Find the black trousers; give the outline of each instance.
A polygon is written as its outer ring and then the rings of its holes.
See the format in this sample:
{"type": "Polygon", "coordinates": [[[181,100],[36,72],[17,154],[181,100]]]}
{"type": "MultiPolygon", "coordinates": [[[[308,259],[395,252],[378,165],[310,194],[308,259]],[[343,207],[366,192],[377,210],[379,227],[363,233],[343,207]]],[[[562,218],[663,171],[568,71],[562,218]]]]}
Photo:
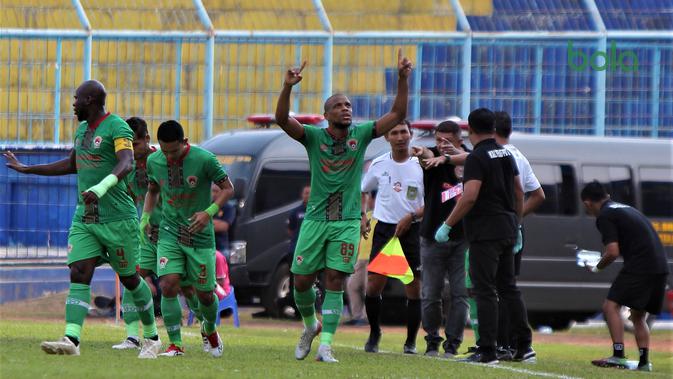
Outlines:
{"type": "Polygon", "coordinates": [[[512,251],[515,242],[514,238],[509,240],[481,241],[470,242],[470,273],[473,285],[473,292],[476,298],[480,338],[476,345],[485,351],[495,350],[498,333],[498,316],[499,302],[507,307],[510,318],[511,332],[517,339],[517,348],[525,349],[530,346],[532,339],[532,332],[528,325],[526,310],[519,290],[516,285],[514,270],[514,257],[512,251]]]}

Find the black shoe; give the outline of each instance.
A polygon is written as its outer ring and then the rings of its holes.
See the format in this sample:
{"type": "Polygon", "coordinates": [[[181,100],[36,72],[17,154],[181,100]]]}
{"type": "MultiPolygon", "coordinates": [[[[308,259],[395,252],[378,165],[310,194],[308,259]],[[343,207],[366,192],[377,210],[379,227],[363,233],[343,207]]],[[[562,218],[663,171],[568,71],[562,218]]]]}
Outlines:
{"type": "Polygon", "coordinates": [[[438,356],[439,350],[439,342],[429,342],[431,341],[427,342],[427,348],[426,346],[425,356],[429,356],[434,357],[438,356]]]}
{"type": "Polygon", "coordinates": [[[416,354],[417,352],[416,347],[415,345],[405,344],[404,343],[403,352],[405,354],[416,354]]]}
{"type": "Polygon", "coordinates": [[[477,352],[478,350],[478,346],[470,346],[466,352],[464,353],[467,354],[473,354],[477,352]]]}
{"type": "Polygon", "coordinates": [[[516,362],[531,362],[531,363],[536,361],[536,353],[530,346],[526,348],[522,348],[518,349],[512,360],[516,362]]]}
{"type": "Polygon", "coordinates": [[[513,353],[507,348],[500,346],[496,348],[496,358],[500,361],[512,361],[513,359],[513,353]]]}
{"type": "Polygon", "coordinates": [[[447,344],[445,340],[445,343],[443,344],[444,352],[445,350],[443,357],[448,359],[453,358],[457,355],[458,355],[456,347],[450,344],[447,344]]]}
{"type": "Polygon", "coordinates": [[[379,345],[378,347],[381,337],[381,332],[375,333],[370,332],[370,334],[364,348],[365,352],[376,353],[379,351],[379,345]]]}
{"type": "Polygon", "coordinates": [[[472,363],[495,364],[499,363],[499,362],[494,352],[490,353],[486,353],[482,351],[478,351],[466,358],[459,360],[462,362],[472,363]]]}

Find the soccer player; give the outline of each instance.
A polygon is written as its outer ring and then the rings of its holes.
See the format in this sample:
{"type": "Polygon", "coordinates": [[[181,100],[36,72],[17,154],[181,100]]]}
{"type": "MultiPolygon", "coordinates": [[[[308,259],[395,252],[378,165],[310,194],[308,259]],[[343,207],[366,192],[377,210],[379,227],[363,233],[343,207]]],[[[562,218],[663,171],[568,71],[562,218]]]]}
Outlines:
{"type": "Polygon", "coordinates": [[[90,284],[96,266],[108,261],[119,277],[122,283],[130,292],[143,324],[144,342],[138,358],[156,358],[161,346],[158,336],[154,317],[152,295],[149,287],[136,271],[139,244],[138,237],[138,220],[135,206],[127,191],[127,176],[133,168],[132,131],[122,118],[105,111],[106,92],[103,85],[94,79],[82,83],[75,92],[74,112],[80,123],[76,131],[73,147],[68,158],[49,164],[26,166],[17,161],[11,151],[4,154],[8,161],[7,166],[21,173],[51,176],[77,174],[79,196],[68,238],[68,256],[67,263],[70,269],[70,289],[66,300],[65,317],[66,321],[65,336],[57,341],[41,343],[41,347],[47,354],[79,355],[81,329],[88,310],[91,297],[90,284]]]}
{"type": "Polygon", "coordinates": [[[401,49],[398,53],[398,89],[391,111],[376,121],[353,125],[351,102],[344,94],[334,94],[324,102],[324,114],[329,126],[325,129],[310,125],[303,125],[289,115],[291,88],[302,80],[301,74],[306,62],[299,68],[290,69],[286,73],[275,114],[276,123],[291,137],[303,144],[308,153],[311,173],[311,192],[304,220],[301,227],[291,269],[295,276],[294,287],[294,297],[305,326],[295,351],[295,357],[301,361],[309,354],[313,339],[322,331],[316,360],[326,362],[338,362],[333,356],[331,346],[343,307],[343,287],[346,276],[354,271],[360,234],[366,230],[366,215],[361,206],[360,186],[365,150],[372,139],[383,135],[406,118],[408,94],[408,79],[412,66],[410,60],[402,55],[401,49]],[[312,287],[317,274],[321,269],[325,272],[326,292],[322,308],[322,324],[316,319],[314,306],[316,295],[312,287]]]}
{"type": "MultiPolygon", "coordinates": [[[[387,243],[394,237],[398,237],[405,257],[413,273],[413,281],[404,286],[407,299],[407,337],[402,349],[405,354],[416,354],[416,338],[421,322],[421,281],[420,220],[423,216],[424,199],[423,172],[417,157],[412,157],[409,150],[412,133],[409,122],[405,120],[388,132],[385,136],[391,147],[391,151],[380,156],[373,160],[362,182],[361,191],[365,194],[377,189],[377,194],[373,217],[378,220],[373,232],[370,261],[374,260],[387,243]]],[[[370,333],[364,348],[366,352],[378,352],[381,335],[380,318],[383,291],[387,281],[387,276],[368,271],[365,305],[370,328],[370,333]]]]}
{"type": "Polygon", "coordinates": [[[163,209],[157,249],[158,265],[157,269],[162,293],[161,310],[171,344],[161,356],[179,356],[184,354],[180,330],[182,310],[177,297],[180,287],[186,288],[186,284],[194,285],[199,302],[198,309],[203,318],[202,329],[210,345],[210,354],[214,357],[221,357],[223,350],[222,342],[215,325],[219,300],[213,292],[215,288],[215,244],[212,218],[233,194],[233,187],[226,173],[214,155],[199,147],[190,145],[185,138],[182,126],[177,121],[171,120],[160,124],[157,134],[161,151],[151,155],[147,162],[149,185],[140,225],[142,231],[147,227],[160,195],[163,209]],[[211,204],[211,185],[214,181],[222,190],[211,204]]]}
{"type": "MultiPolygon", "coordinates": [[[[128,191],[138,208],[142,209],[148,185],[148,179],[146,169],[146,163],[148,156],[157,150],[150,145],[150,137],[148,133],[146,121],[138,117],[131,117],[125,121],[133,131],[134,135],[133,143],[134,161],[133,169],[128,176],[128,191]]],[[[157,291],[151,278],[156,272],[157,261],[156,256],[156,246],[158,238],[158,227],[161,217],[161,209],[158,204],[150,220],[150,235],[140,239],[140,254],[138,262],[138,272],[150,288],[155,297],[157,291]]],[[[112,346],[115,350],[134,349],[140,348],[139,333],[139,314],[133,302],[133,298],[128,290],[124,288],[122,298],[123,319],[128,337],[120,343],[112,346]]]]}
{"type": "Polygon", "coordinates": [[[624,354],[624,327],[620,312],[622,305],[631,308],[631,319],[635,329],[634,333],[640,356],[637,370],[652,371],[652,366],[649,360],[649,329],[646,321],[647,313],[659,314],[662,308],[667,276],[669,272],[666,256],[661,242],[650,222],[642,213],[630,206],[612,201],[602,185],[595,181],[586,185],[581,193],[581,199],[588,213],[596,218],[596,225],[601,235],[605,250],[599,262],[594,266],[586,266],[591,272],[596,273],[613,263],[621,255],[624,261],[622,269],[612,284],[603,306],[603,311],[613,343],[613,353],[612,357],[591,361],[595,366],[626,368],[627,361],[624,354]]]}

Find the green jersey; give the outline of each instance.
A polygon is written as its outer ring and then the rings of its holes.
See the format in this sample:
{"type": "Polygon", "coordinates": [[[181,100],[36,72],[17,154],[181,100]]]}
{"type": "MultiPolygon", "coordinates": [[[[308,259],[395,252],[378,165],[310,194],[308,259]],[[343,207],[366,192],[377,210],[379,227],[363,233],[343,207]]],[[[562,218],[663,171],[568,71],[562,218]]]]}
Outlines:
{"type": "Polygon", "coordinates": [[[360,219],[361,205],[361,196],[360,187],[365,151],[375,134],[374,121],[349,127],[347,136],[337,142],[325,129],[310,125],[304,125],[304,136],[300,141],[306,148],[309,160],[311,176],[311,192],[305,215],[305,220],[328,221],[333,221],[353,219],[360,219]]]}
{"type": "MultiPolygon", "coordinates": [[[[129,192],[133,198],[140,212],[142,211],[146,194],[148,190],[149,179],[148,178],[146,166],[148,161],[134,161],[133,171],[128,176],[128,184],[129,192]]],[[[150,224],[155,225],[160,225],[162,211],[161,202],[158,201],[150,218],[150,224]]],[[[152,152],[150,155],[157,151],[152,146],[152,152]]],[[[149,159],[149,154],[147,158],[149,159]]]]}
{"type": "Polygon", "coordinates": [[[132,149],[133,132],[126,122],[118,116],[109,113],[105,116],[90,126],[87,121],[81,122],[75,133],[74,145],[76,160],[78,191],[78,201],[73,220],[85,223],[105,223],[127,219],[137,218],[137,212],[131,197],[127,192],[127,178],[119,180],[118,184],[109,189],[98,201],[88,205],[84,204],[81,194],[109,175],[118,162],[116,155],[116,147],[120,147],[132,149]]]}
{"type": "Polygon", "coordinates": [[[188,228],[191,223],[189,219],[194,213],[203,211],[212,203],[211,196],[211,183],[218,183],[228,178],[226,172],[213,154],[199,147],[187,144],[183,155],[178,161],[168,161],[165,155],[159,151],[149,156],[147,162],[147,172],[149,180],[159,184],[163,213],[160,225],[159,241],[176,241],[183,245],[198,248],[215,248],[214,233],[212,221],[201,231],[193,234],[189,233],[188,228]]]}

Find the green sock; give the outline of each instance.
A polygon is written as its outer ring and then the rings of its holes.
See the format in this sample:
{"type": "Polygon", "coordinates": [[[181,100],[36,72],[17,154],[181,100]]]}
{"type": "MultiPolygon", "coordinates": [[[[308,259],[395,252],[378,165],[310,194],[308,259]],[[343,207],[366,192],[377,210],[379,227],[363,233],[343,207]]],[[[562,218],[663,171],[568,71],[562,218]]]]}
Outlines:
{"type": "Polygon", "coordinates": [[[219,298],[212,292],[213,302],[207,306],[200,302],[199,303],[200,310],[203,317],[203,330],[207,336],[211,334],[216,331],[216,325],[217,313],[219,305],[219,298]]]}
{"type": "Polygon", "coordinates": [[[85,284],[75,283],[70,283],[68,295],[66,299],[65,314],[66,326],[65,331],[65,335],[79,340],[80,338],[82,326],[87,315],[91,298],[90,286],[85,284]]]}
{"type": "Polygon", "coordinates": [[[474,298],[470,297],[468,299],[469,309],[470,307],[470,313],[471,327],[474,333],[475,337],[475,342],[477,342],[478,344],[479,338],[478,324],[477,307],[476,301],[474,298]]]}
{"type": "Polygon", "coordinates": [[[300,292],[294,289],[294,295],[295,303],[302,317],[305,327],[310,328],[314,328],[317,323],[317,319],[315,313],[315,308],[316,294],[314,288],[310,288],[308,291],[300,292]]]}
{"type": "Polygon", "coordinates": [[[161,309],[164,322],[170,342],[181,348],[182,346],[180,327],[182,316],[182,310],[178,298],[174,297],[169,298],[162,295],[161,302],[161,309]]]}
{"type": "Polygon", "coordinates": [[[197,296],[194,294],[190,297],[185,297],[185,300],[191,312],[194,314],[195,318],[201,322],[203,322],[203,317],[202,312],[200,308],[200,303],[197,296]]]}
{"type": "Polygon", "coordinates": [[[127,337],[133,337],[138,339],[139,335],[139,322],[140,318],[135,305],[133,302],[133,296],[131,292],[125,288],[123,288],[122,303],[123,318],[125,325],[127,333],[127,337]]]}
{"type": "Polygon", "coordinates": [[[144,279],[140,278],[140,284],[133,290],[128,291],[133,295],[133,302],[135,305],[141,321],[143,325],[143,337],[146,338],[154,337],[158,335],[154,314],[154,307],[151,290],[144,279]]]}
{"type": "Polygon", "coordinates": [[[322,316],[323,328],[320,339],[320,344],[331,345],[333,337],[336,331],[343,308],[343,291],[334,291],[326,290],[326,293],[322,308],[322,316]]]}

